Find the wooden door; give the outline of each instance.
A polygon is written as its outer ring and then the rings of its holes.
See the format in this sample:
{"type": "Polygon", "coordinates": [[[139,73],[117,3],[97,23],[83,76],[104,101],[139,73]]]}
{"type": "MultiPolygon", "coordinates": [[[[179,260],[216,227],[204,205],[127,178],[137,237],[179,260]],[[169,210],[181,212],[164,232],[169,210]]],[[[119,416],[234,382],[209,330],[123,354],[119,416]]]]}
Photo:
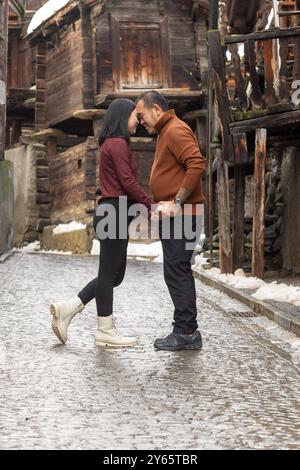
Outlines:
{"type": "Polygon", "coordinates": [[[167,18],[155,23],[147,22],[119,21],[111,16],[112,49],[113,63],[113,76],[115,89],[155,89],[171,87],[171,76],[167,18]]]}
{"type": "Polygon", "coordinates": [[[126,89],[159,88],[163,88],[162,65],[161,45],[160,30],[159,25],[150,25],[146,27],[143,24],[140,28],[138,24],[120,24],[120,40],[121,64],[120,76],[121,88],[126,89]]]}

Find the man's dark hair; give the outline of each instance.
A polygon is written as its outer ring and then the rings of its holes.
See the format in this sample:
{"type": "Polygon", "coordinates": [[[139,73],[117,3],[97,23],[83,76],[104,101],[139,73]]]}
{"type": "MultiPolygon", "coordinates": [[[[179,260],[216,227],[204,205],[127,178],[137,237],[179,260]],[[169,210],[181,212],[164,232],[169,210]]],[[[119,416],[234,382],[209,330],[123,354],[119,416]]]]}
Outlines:
{"type": "Polygon", "coordinates": [[[132,112],[135,108],[134,102],[124,98],[120,98],[112,102],[109,107],[104,118],[104,122],[100,134],[99,140],[99,144],[102,145],[107,138],[113,138],[120,137],[124,138],[129,141],[130,135],[128,128],[128,121],[130,116],[132,112]]]}
{"type": "Polygon", "coordinates": [[[136,105],[139,101],[143,101],[146,107],[148,108],[152,108],[155,104],[157,105],[165,112],[169,110],[169,108],[168,104],[166,100],[161,94],[156,91],[152,90],[153,91],[148,91],[139,96],[137,100],[136,101],[136,105]]]}

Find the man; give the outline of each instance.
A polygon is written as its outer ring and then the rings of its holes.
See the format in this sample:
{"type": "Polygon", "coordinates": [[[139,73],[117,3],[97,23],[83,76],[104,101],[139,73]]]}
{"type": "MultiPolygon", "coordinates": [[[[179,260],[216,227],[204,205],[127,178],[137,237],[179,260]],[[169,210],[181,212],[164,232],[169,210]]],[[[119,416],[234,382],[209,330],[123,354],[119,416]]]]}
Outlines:
{"type": "Polygon", "coordinates": [[[177,117],[174,110],[169,110],[168,105],[163,96],[153,90],[145,93],[139,97],[136,103],[138,116],[141,124],[145,127],[149,134],[159,133],[155,158],[151,173],[150,186],[155,203],[159,203],[159,210],[162,218],[159,223],[159,229],[164,255],[164,277],[170,293],[175,309],[174,315],[173,332],[166,337],[157,339],[154,344],[155,349],[172,351],[196,349],[202,349],[202,338],[198,330],[195,283],[191,267],[191,261],[193,253],[199,238],[199,223],[202,219],[199,209],[204,199],[201,183],[201,178],[205,171],[205,159],[201,154],[194,134],[188,125],[177,117]],[[185,232],[178,236],[178,222],[190,225],[194,234],[192,240],[187,237],[185,232]],[[164,232],[164,222],[169,216],[169,237],[164,232]]]}

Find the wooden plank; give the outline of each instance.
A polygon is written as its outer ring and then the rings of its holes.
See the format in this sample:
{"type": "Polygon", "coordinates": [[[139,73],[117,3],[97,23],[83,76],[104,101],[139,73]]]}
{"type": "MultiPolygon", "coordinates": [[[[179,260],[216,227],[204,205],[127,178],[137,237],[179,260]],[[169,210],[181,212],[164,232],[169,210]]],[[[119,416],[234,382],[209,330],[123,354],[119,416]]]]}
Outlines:
{"type": "Polygon", "coordinates": [[[265,171],[266,155],[267,133],[267,129],[257,129],[256,133],[255,152],[254,197],[253,229],[252,248],[252,273],[254,277],[264,278],[264,236],[265,228],[264,224],[265,214],[265,171]]]}
{"type": "Polygon", "coordinates": [[[235,165],[240,165],[247,164],[249,160],[247,141],[247,136],[244,132],[240,134],[235,134],[233,137],[234,152],[235,160],[235,165]]]}
{"type": "Polygon", "coordinates": [[[220,249],[220,268],[222,273],[229,274],[233,273],[233,261],[232,257],[231,234],[230,209],[229,198],[229,188],[228,169],[228,165],[224,159],[221,150],[217,150],[218,180],[218,215],[219,227],[220,249]]]}
{"type": "Polygon", "coordinates": [[[241,43],[250,40],[258,41],[262,40],[296,36],[300,35],[300,26],[295,28],[284,29],[276,28],[270,30],[242,35],[233,35],[225,37],[224,40],[226,45],[230,44],[241,43]]]}
{"type": "Polygon", "coordinates": [[[221,129],[223,148],[223,158],[227,161],[233,162],[234,156],[232,137],[229,132],[230,117],[229,110],[229,102],[226,83],[225,68],[225,63],[224,52],[221,45],[220,36],[218,31],[210,31],[208,34],[209,52],[212,69],[212,76],[213,78],[216,96],[216,100],[218,104],[221,129]]]}
{"type": "Polygon", "coordinates": [[[289,46],[290,38],[280,38],[280,54],[281,64],[279,78],[280,78],[279,95],[281,101],[286,103],[290,101],[290,91],[288,79],[289,75],[289,70],[287,64],[289,53],[289,46]]]}
{"type": "Polygon", "coordinates": [[[160,22],[161,44],[162,55],[163,61],[163,83],[164,81],[163,88],[172,88],[173,84],[172,83],[172,76],[170,56],[169,36],[168,27],[168,17],[164,17],[160,22]]]}
{"type": "Polygon", "coordinates": [[[210,0],[209,3],[209,28],[210,30],[214,30],[218,28],[219,10],[219,0],[210,0]]]}
{"type": "Polygon", "coordinates": [[[236,94],[238,101],[239,108],[245,112],[248,108],[248,100],[245,89],[245,81],[241,69],[241,62],[238,50],[238,45],[235,44],[228,47],[229,51],[231,54],[231,59],[233,66],[234,70],[236,90],[236,94]]]}
{"type": "Polygon", "coordinates": [[[196,123],[196,129],[197,137],[199,145],[200,150],[203,155],[206,155],[206,140],[207,124],[206,119],[197,118],[196,123]]]}
{"type": "Polygon", "coordinates": [[[263,44],[264,48],[264,61],[265,83],[265,101],[267,106],[273,105],[276,101],[275,96],[276,96],[275,92],[274,83],[274,71],[272,65],[274,59],[273,50],[273,40],[265,40],[263,44]]]}
{"type": "Polygon", "coordinates": [[[252,88],[250,99],[254,108],[260,110],[263,105],[263,99],[259,84],[259,78],[257,72],[256,66],[256,62],[255,41],[247,41],[245,45],[246,49],[245,51],[248,58],[249,68],[249,75],[250,81],[252,88]]]}
{"type": "Polygon", "coordinates": [[[295,110],[297,111],[284,112],[277,114],[272,114],[267,116],[239,121],[230,124],[231,133],[234,134],[246,132],[255,131],[257,127],[271,128],[274,127],[288,126],[292,124],[298,123],[300,119],[300,110],[295,110]]]}
{"type": "Polygon", "coordinates": [[[238,165],[234,167],[235,189],[234,217],[233,228],[233,268],[234,272],[236,269],[243,268],[244,258],[244,225],[245,203],[246,173],[246,165],[238,165]]]}
{"type": "Polygon", "coordinates": [[[93,107],[94,101],[94,97],[96,88],[95,81],[95,72],[93,69],[94,45],[95,43],[93,35],[93,31],[90,14],[90,9],[86,5],[80,4],[81,21],[82,47],[83,51],[82,56],[82,91],[83,107],[88,108],[93,107]]]}
{"type": "Polygon", "coordinates": [[[113,74],[114,90],[119,90],[121,87],[121,62],[120,39],[120,26],[119,21],[110,14],[110,22],[112,42],[112,56],[113,74]]]}

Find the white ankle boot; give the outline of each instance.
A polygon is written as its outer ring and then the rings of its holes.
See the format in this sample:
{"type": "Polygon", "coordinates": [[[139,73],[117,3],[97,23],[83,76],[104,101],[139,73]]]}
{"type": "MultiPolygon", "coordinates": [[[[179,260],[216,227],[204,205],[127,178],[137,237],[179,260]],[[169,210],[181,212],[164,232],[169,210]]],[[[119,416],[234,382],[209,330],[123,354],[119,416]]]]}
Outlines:
{"type": "Polygon", "coordinates": [[[112,315],[108,317],[98,317],[98,326],[95,339],[95,343],[97,346],[108,347],[126,347],[135,345],[138,339],[134,337],[129,337],[123,336],[117,332],[114,326],[113,321],[113,315],[112,315]]]}
{"type": "Polygon", "coordinates": [[[53,315],[52,326],[53,331],[57,337],[62,343],[66,343],[67,339],[68,339],[67,332],[68,327],[71,321],[77,313],[80,313],[85,307],[79,297],[75,297],[67,301],[54,304],[50,305],[50,313],[53,315]]]}

